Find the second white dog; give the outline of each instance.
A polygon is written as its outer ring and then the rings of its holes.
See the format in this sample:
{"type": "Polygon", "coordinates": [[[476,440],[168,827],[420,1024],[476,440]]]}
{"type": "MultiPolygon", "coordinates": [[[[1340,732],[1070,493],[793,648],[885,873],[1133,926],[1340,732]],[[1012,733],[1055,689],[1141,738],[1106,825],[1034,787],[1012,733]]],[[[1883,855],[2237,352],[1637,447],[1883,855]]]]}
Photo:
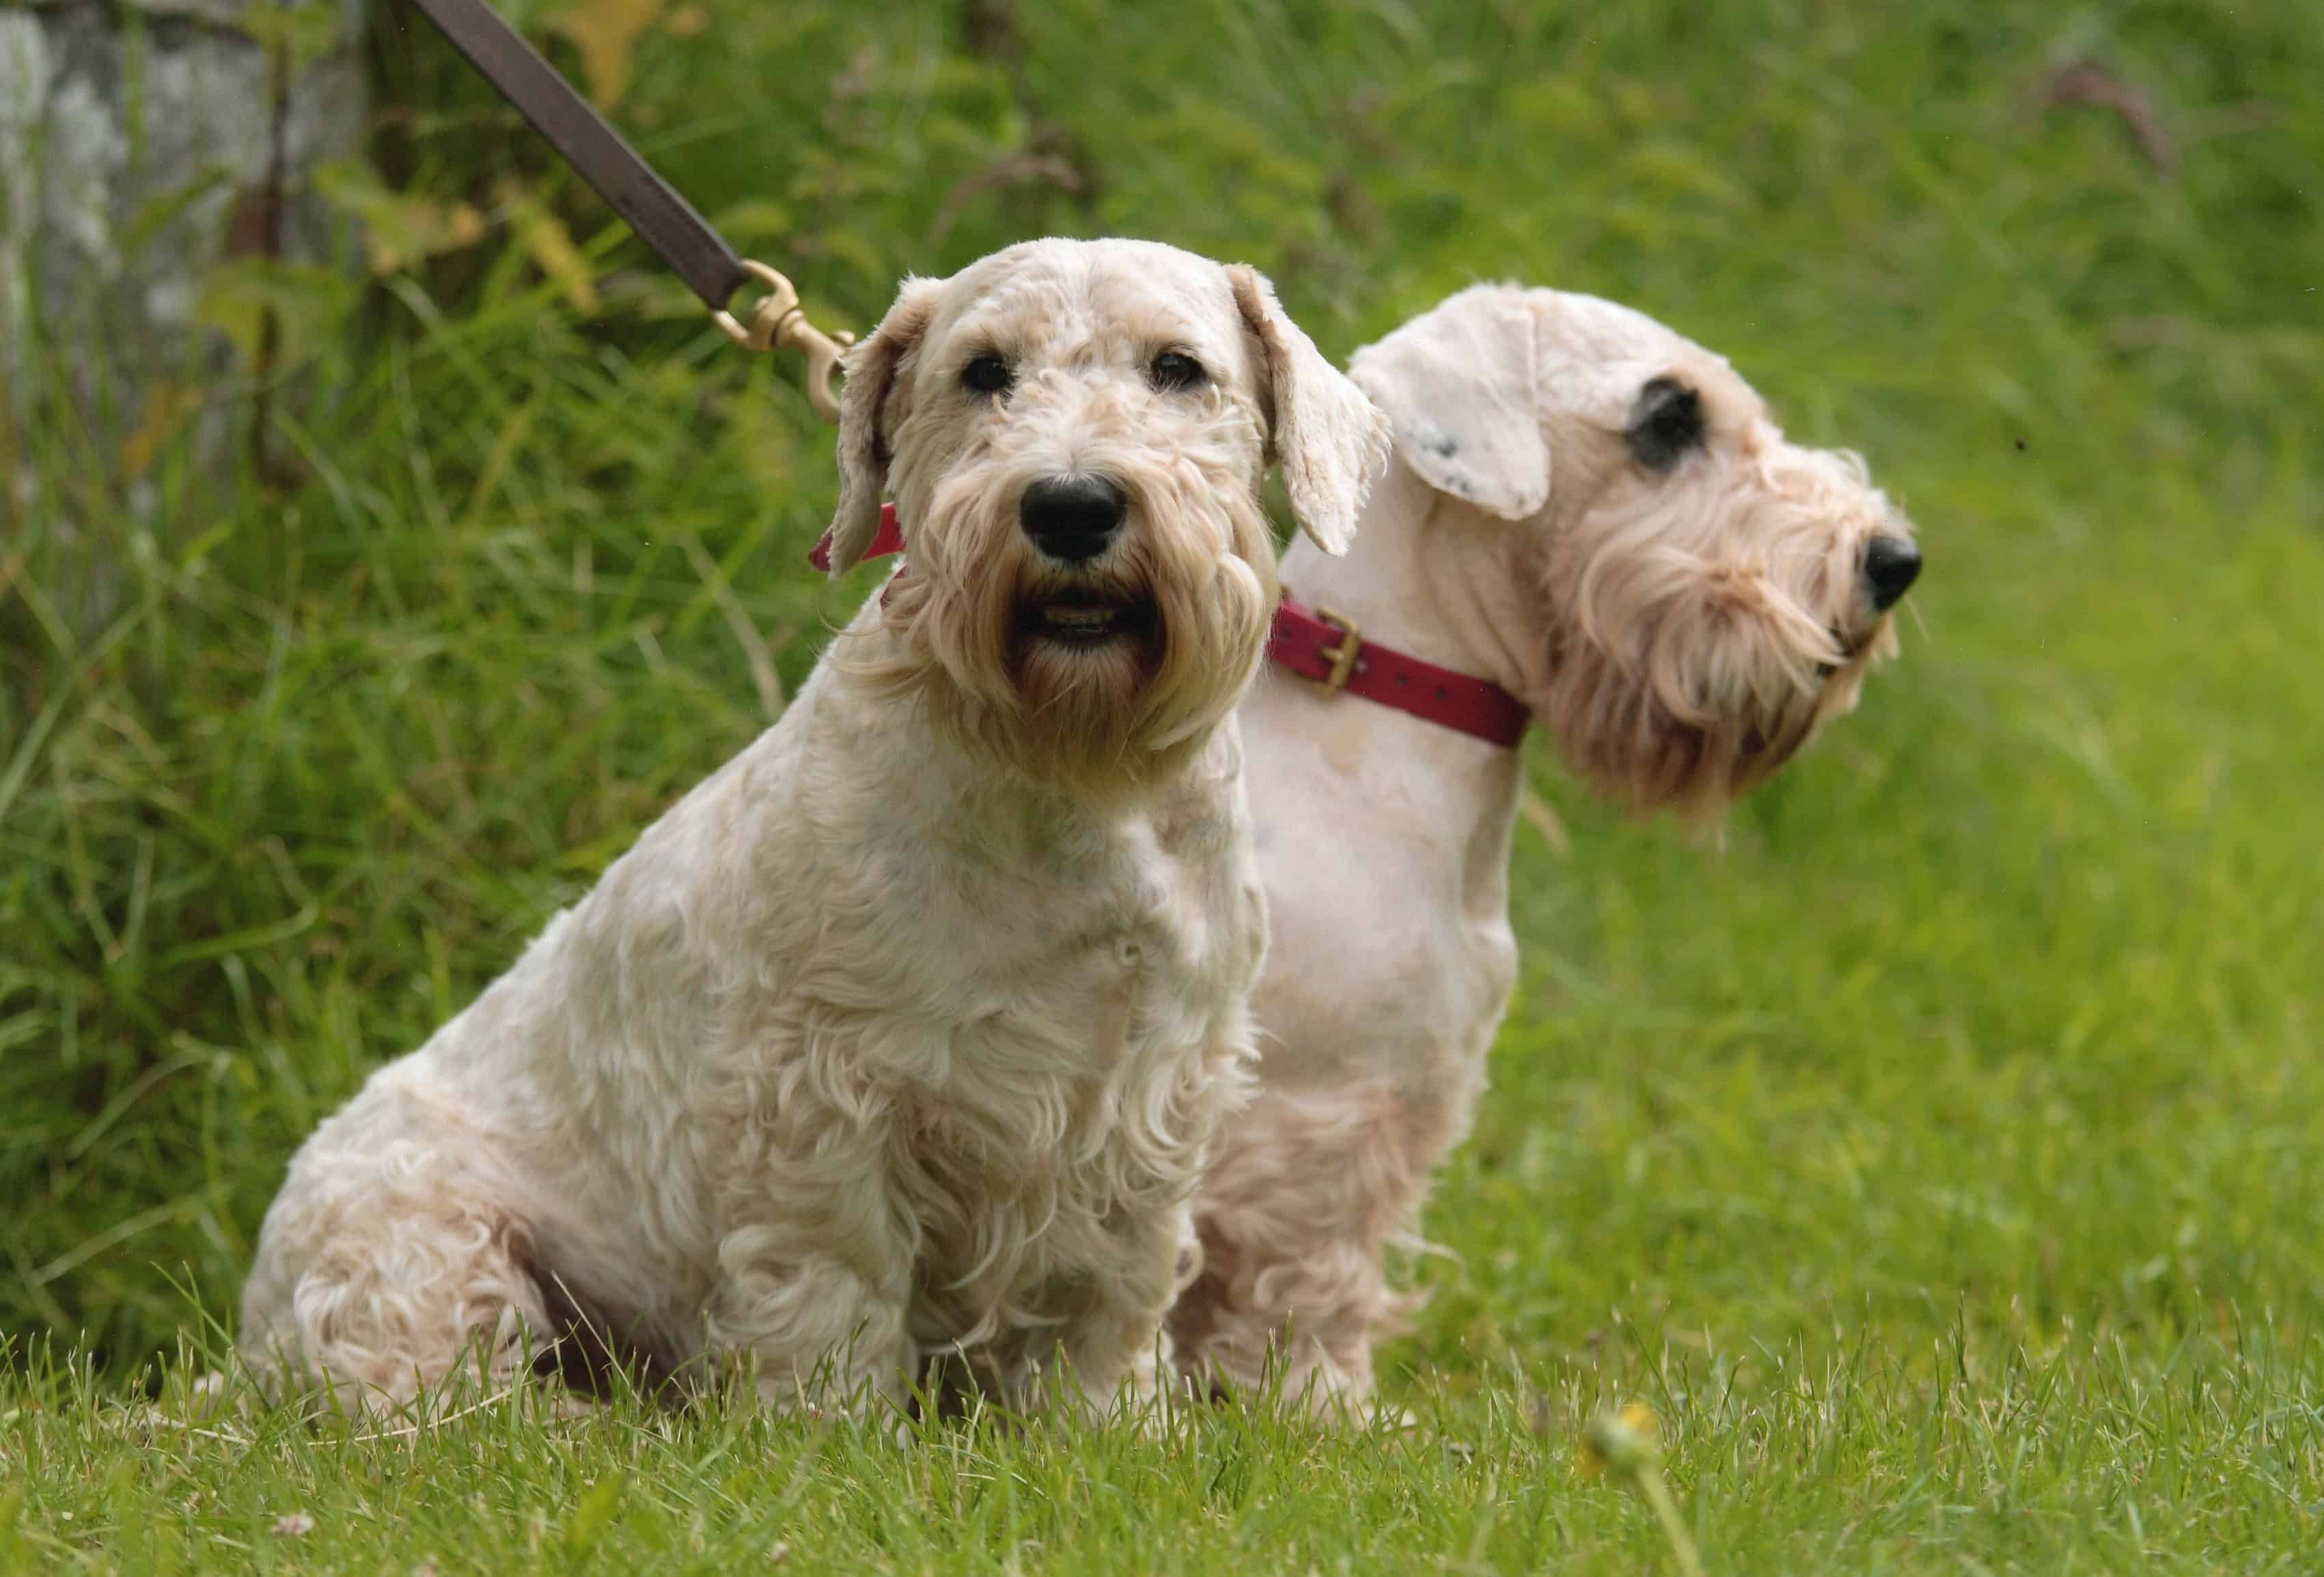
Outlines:
{"type": "Polygon", "coordinates": [[[1851,455],[1787,443],[1757,395],[1724,360],[1637,312],[1585,295],[1484,285],[1459,294],[1355,356],[1351,374],[1396,419],[1396,460],[1370,499],[1356,551],[1330,561],[1295,542],[1284,563],[1285,593],[1331,611],[1338,627],[1312,641],[1302,669],[1351,687],[1330,692],[1272,669],[1244,704],[1250,788],[1275,936],[1255,1005],[1263,1035],[1259,1094],[1223,1137],[1198,1206],[1205,1267],[1172,1315],[1182,1360],[1195,1375],[1251,1387],[1279,1361],[1291,1395],[1324,1412],[1367,1402],[1373,1344],[1407,1305],[1387,1277],[1385,1251],[1413,1230],[1434,1167],[1468,1130],[1517,972],[1507,874],[1524,772],[1516,744],[1531,715],[1579,777],[1632,807],[1709,816],[1781,767],[1825,721],[1852,707],[1871,661],[1894,647],[1893,608],[1920,569],[1912,528],[1851,455]]]}
{"type": "Polygon", "coordinates": [[[443,1380],[472,1349],[493,1377],[514,1372],[527,1346],[608,1342],[660,1371],[747,1354],[769,1401],[875,1392],[897,1398],[932,1359],[954,1353],[1010,1400],[1028,1399],[1061,1371],[1095,1400],[1152,1383],[1161,1319],[1194,1264],[1189,1201],[1215,1127],[1243,1094],[1264,919],[1244,801],[1234,709],[1263,651],[1275,579],[1259,487],[1274,456],[1300,522],[1324,550],[1342,548],[1386,440],[1385,420],[1284,316],[1260,277],[1149,243],[1044,241],[1008,249],[943,281],[914,280],[849,364],[834,558],[844,569],[871,545],[890,488],[908,541],[906,566],[857,615],[779,723],[663,816],[478,1000],[415,1053],[386,1067],[302,1147],[266,1220],[245,1297],[243,1344],[256,1365],[329,1383],[349,1405],[397,1404],[443,1380]]]}

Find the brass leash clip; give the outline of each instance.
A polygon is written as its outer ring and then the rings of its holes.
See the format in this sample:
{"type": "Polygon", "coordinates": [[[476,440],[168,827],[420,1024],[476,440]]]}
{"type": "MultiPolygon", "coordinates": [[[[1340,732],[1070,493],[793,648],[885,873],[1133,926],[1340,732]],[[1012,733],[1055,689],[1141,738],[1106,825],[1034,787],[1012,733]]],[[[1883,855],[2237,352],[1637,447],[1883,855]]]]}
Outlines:
{"type": "Polygon", "coordinates": [[[824,420],[836,424],[841,411],[836,387],[842,358],[856,337],[845,331],[826,334],[806,319],[796,288],[782,273],[761,263],[744,258],[740,265],[767,288],[769,293],[752,309],[747,328],[724,309],[715,311],[714,319],[733,342],[744,348],[764,352],[779,346],[798,346],[807,359],[806,390],[812,407],[824,420]]]}

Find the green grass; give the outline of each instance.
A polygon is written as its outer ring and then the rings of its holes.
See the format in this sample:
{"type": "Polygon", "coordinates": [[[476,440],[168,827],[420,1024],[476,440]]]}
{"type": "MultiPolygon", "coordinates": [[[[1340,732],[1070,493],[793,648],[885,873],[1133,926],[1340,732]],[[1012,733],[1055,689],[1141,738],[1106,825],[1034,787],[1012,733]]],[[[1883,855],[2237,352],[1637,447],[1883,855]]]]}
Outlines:
{"type": "Polygon", "coordinates": [[[2324,1536],[2324,538],[2323,14],[2307,3],[1835,5],[1195,5],[1117,14],[1072,0],[1020,11],[1013,43],[938,7],[716,6],[702,32],[650,32],[618,118],[745,247],[793,272],[823,319],[867,326],[905,268],[939,272],[1022,234],[1128,230],[1260,263],[1335,355],[1477,277],[1515,277],[1627,300],[1732,356],[1804,438],[1858,447],[1918,519],[1930,559],[1900,661],[1875,677],[1863,710],[1732,816],[1721,848],[1612,816],[1536,758],[1574,852],[1522,835],[1516,892],[1526,968],[1477,1136],[1451,1164],[1430,1215],[1434,1300],[1384,1367],[1419,1433],[1315,1441],[1262,1416],[1203,1416],[1150,1441],[1060,1425],[938,1433],[899,1447],[723,1409],[544,1424],[503,1409],[415,1441],[368,1442],[263,1414],[186,1430],[140,1412],[182,1326],[224,1314],[288,1151],[377,1062],[418,1043],[671,799],[751,735],[862,586],[825,590],[799,562],[835,493],[827,439],[783,371],[733,354],[429,39],[383,33],[383,165],[419,194],[490,204],[512,180],[567,216],[604,298],[579,313],[498,223],[484,243],[318,308],[296,341],[306,379],[271,439],[295,475],[214,488],[171,446],[140,487],[119,487],[68,422],[14,435],[44,485],[0,521],[0,1558],[72,1569],[737,1569],[787,1543],[792,1571],[1672,1570],[1642,1506],[1569,1470],[1577,1426],[1600,1404],[1639,1396],[1662,1415],[1678,1496],[1714,1572],[2308,1572],[2324,1536]],[[2042,104],[2045,73],[2087,53],[2150,96],[2178,163],[2159,173],[2111,111],[2042,104]],[[94,542],[113,560],[109,606],[71,568],[94,542]],[[1030,150],[1081,173],[986,181],[1030,150]]]}
{"type": "Polygon", "coordinates": [[[898,1443],[877,1433],[707,1407],[678,1418],[628,1406],[571,1421],[512,1404],[427,1432],[382,1439],[272,1415],[183,1427],[84,1377],[47,1374],[12,1389],[5,1441],[18,1484],[0,1503],[0,1558],[147,1574],[182,1569],[406,1572],[430,1557],[446,1572],[758,1572],[786,1548],[786,1570],[858,1572],[1672,1571],[1669,1549],[1635,1501],[1574,1471],[1571,1431],[1580,1405],[1615,1388],[1642,1390],[1684,1425],[1669,1463],[1712,1572],[2311,1572],[2324,1366],[2316,1351],[2256,1330],[2134,1351],[2116,1342],[2038,1354],[1978,1337],[1937,1311],[1912,1349],[1806,1333],[1780,1348],[1699,1353],[1618,1330],[1593,1361],[1485,1367],[1476,1396],[1409,1387],[1417,1429],[1321,1439],[1273,1414],[1202,1410],[1150,1436],[1047,1420],[1026,1428],[938,1426],[898,1443]]]}

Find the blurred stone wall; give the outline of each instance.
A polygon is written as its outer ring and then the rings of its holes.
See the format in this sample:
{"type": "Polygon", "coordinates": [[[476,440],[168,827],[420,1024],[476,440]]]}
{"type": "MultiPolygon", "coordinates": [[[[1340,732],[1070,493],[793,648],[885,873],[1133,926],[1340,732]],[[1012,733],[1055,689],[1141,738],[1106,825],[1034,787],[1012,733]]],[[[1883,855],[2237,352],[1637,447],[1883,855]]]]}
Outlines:
{"type": "MultiPolygon", "coordinates": [[[[309,179],[318,165],[356,150],[368,115],[361,47],[364,0],[0,0],[0,375],[7,395],[0,429],[0,524],[19,526],[45,499],[59,513],[42,523],[69,535],[77,514],[56,496],[66,483],[115,482],[136,510],[137,434],[150,448],[161,429],[192,444],[208,466],[229,464],[265,372],[216,327],[223,316],[212,291],[221,266],[241,259],[339,263],[349,250],[345,225],[322,205],[309,179]]],[[[243,292],[266,339],[263,283],[243,292]]]]}

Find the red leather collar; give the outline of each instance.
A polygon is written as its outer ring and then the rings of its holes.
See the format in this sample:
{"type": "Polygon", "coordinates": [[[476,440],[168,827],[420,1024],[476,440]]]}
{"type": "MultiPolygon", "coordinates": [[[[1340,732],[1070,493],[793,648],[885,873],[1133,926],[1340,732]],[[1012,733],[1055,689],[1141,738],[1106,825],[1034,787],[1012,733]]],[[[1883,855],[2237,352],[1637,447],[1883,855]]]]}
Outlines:
{"type": "MultiPolygon", "coordinates": [[[[862,557],[872,558],[900,553],[905,546],[896,509],[892,503],[882,503],[880,525],[873,540],[862,557]]],[[[809,560],[813,568],[826,572],[830,569],[831,532],[826,530],[811,551],[809,560]]]]}
{"type": "Polygon", "coordinates": [[[1331,691],[1352,694],[1503,747],[1518,745],[1530,721],[1530,710],[1499,685],[1448,669],[1361,638],[1359,625],[1327,608],[1310,610],[1284,594],[1275,616],[1268,650],[1269,659],[1331,691]]]}
{"type": "MultiPolygon", "coordinates": [[[[1530,721],[1529,708],[1499,685],[1448,669],[1361,638],[1359,626],[1327,608],[1310,610],[1285,594],[1275,614],[1267,652],[1270,660],[1333,693],[1343,691],[1507,748],[1518,744],[1530,721]]],[[[904,542],[893,503],[883,504],[879,530],[864,558],[878,558],[903,551],[904,542]]],[[[810,562],[818,571],[829,569],[831,538],[827,531],[810,554],[810,562]]]]}

